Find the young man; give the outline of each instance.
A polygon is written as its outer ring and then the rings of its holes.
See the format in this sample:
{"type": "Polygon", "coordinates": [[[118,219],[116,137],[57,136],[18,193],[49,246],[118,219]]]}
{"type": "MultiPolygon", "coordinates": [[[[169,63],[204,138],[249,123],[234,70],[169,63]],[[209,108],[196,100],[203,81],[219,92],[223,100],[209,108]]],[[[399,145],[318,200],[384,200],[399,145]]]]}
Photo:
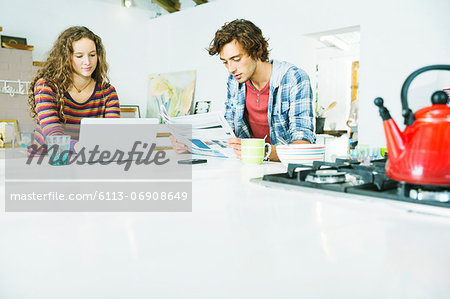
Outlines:
{"type": "Polygon", "coordinates": [[[313,128],[312,92],[308,75],[302,70],[286,62],[279,62],[275,60],[268,60],[268,42],[263,36],[261,30],[250,21],[238,19],[224,25],[221,29],[217,31],[208,51],[210,55],[219,55],[229,73],[225,116],[238,138],[229,139],[229,146],[233,148],[238,158],[240,158],[241,138],[266,138],[272,145],[270,160],[278,161],[275,145],[280,143],[280,139],[290,143],[315,143],[313,128]]]}

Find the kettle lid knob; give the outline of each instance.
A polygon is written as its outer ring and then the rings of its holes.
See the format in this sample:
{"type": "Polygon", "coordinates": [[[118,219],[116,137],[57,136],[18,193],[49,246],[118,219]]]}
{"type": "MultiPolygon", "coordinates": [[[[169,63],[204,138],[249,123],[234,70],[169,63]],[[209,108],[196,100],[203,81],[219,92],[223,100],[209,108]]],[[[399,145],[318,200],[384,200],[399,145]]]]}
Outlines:
{"type": "Polygon", "coordinates": [[[431,97],[431,101],[433,105],[439,104],[443,105],[447,104],[448,98],[448,96],[446,92],[440,90],[433,93],[431,97]]]}

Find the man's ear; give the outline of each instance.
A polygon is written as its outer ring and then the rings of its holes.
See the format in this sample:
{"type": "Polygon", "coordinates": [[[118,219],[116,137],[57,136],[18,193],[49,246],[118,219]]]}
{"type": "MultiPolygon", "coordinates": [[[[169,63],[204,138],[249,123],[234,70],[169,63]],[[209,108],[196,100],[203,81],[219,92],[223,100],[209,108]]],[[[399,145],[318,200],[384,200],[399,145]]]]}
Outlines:
{"type": "MultiPolygon", "coordinates": [[[[259,44],[258,53],[258,57],[260,57],[262,56],[263,48],[263,47],[262,43],[259,44]]],[[[260,58],[258,59],[262,60],[260,58]]]]}

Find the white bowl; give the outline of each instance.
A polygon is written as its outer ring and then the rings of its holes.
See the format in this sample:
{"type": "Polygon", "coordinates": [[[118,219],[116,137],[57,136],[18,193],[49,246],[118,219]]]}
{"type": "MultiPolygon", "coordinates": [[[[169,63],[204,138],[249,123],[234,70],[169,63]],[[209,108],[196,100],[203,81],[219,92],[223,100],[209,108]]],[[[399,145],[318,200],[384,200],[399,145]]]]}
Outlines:
{"type": "Polygon", "coordinates": [[[325,154],[325,145],[319,144],[291,144],[287,145],[277,145],[276,148],[277,154],[281,162],[286,165],[291,164],[299,164],[312,165],[314,161],[323,161],[325,154]]]}

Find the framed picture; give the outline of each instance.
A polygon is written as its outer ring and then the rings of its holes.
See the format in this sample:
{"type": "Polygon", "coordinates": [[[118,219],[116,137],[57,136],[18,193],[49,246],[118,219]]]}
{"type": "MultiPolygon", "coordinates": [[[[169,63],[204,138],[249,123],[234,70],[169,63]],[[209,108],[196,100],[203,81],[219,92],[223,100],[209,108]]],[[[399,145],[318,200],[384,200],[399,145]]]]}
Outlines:
{"type": "Polygon", "coordinates": [[[121,113],[120,117],[123,118],[141,118],[140,109],[139,105],[120,105],[120,113],[121,113]]]}
{"type": "Polygon", "coordinates": [[[27,45],[27,41],[26,38],[24,38],[9,36],[1,35],[1,43],[15,44],[15,45],[19,44],[20,45],[27,45]]]}
{"type": "Polygon", "coordinates": [[[198,114],[207,113],[210,111],[211,101],[198,101],[195,103],[194,114],[198,114]]]}
{"type": "Polygon", "coordinates": [[[1,147],[12,147],[13,143],[15,145],[19,145],[20,143],[20,132],[19,134],[18,124],[17,120],[13,119],[0,119],[0,136],[1,142],[0,140],[1,147]]]}
{"type": "Polygon", "coordinates": [[[166,110],[169,117],[185,116],[186,115],[192,114],[193,103],[196,81],[196,70],[187,70],[189,71],[172,72],[168,73],[154,74],[150,76],[149,87],[149,96],[147,103],[146,117],[151,118],[158,118],[162,119],[160,115],[162,106],[166,110]]]}

